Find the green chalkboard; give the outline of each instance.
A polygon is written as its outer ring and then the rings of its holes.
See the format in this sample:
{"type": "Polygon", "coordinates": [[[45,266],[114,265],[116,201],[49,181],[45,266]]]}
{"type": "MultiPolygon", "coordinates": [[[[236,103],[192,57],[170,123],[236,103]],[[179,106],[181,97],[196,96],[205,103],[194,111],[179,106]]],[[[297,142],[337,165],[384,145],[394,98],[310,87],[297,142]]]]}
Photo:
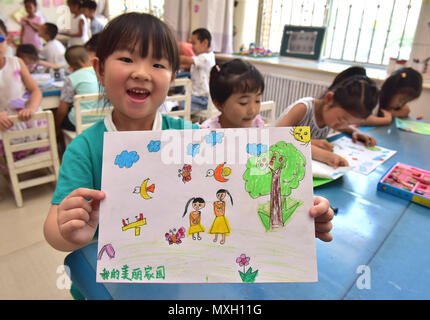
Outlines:
{"type": "Polygon", "coordinates": [[[280,55],[287,57],[294,57],[313,60],[319,60],[326,27],[317,27],[299,26],[285,25],[281,44],[280,55]]]}

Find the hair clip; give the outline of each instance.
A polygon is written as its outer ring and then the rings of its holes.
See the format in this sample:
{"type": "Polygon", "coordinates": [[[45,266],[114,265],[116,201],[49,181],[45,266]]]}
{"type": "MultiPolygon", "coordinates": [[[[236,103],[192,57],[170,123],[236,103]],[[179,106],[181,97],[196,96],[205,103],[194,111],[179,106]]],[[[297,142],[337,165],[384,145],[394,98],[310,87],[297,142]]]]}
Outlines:
{"type": "Polygon", "coordinates": [[[407,74],[404,72],[402,72],[401,75],[402,78],[406,78],[407,74]]]}
{"type": "Polygon", "coordinates": [[[220,69],[219,65],[215,65],[216,70],[217,70],[219,73],[221,69],[220,69]]]}

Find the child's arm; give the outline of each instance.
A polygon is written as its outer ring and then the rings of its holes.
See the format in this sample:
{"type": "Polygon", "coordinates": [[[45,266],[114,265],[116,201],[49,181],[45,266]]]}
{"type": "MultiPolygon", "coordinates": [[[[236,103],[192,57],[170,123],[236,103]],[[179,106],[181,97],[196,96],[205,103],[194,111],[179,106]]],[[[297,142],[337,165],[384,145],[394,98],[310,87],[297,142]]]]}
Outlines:
{"type": "Polygon", "coordinates": [[[26,108],[18,112],[18,118],[23,121],[28,121],[37,110],[39,108],[42,98],[42,94],[36,82],[31,75],[28,69],[22,60],[19,57],[18,60],[20,65],[21,73],[21,78],[26,88],[30,95],[30,99],[26,108]]]}
{"type": "Polygon", "coordinates": [[[407,118],[409,116],[410,110],[409,106],[407,105],[403,105],[401,108],[397,109],[395,109],[391,110],[391,113],[392,117],[407,118]]]}
{"type": "Polygon", "coordinates": [[[286,127],[291,126],[291,127],[295,126],[300,123],[301,119],[302,120],[306,113],[307,109],[306,105],[302,103],[297,103],[299,104],[294,105],[283,117],[278,123],[276,126],[279,127],[286,127]]]}
{"type": "Polygon", "coordinates": [[[334,213],[330,206],[329,202],[326,198],[318,196],[314,196],[314,205],[309,212],[311,216],[315,219],[315,236],[321,240],[327,242],[332,241],[333,237],[330,233],[332,226],[331,220],[333,219],[334,213]]]}
{"type": "Polygon", "coordinates": [[[382,109],[381,110],[381,111],[383,114],[382,118],[374,115],[370,115],[361,125],[370,126],[378,126],[389,125],[392,121],[392,113],[389,111],[382,109]]]}
{"type": "Polygon", "coordinates": [[[351,126],[347,126],[347,127],[337,129],[340,131],[349,134],[351,134],[351,137],[354,143],[358,141],[362,141],[365,145],[370,147],[375,146],[377,142],[374,138],[363,133],[359,130],[358,129],[351,126]]]}
{"type": "Polygon", "coordinates": [[[333,149],[333,144],[332,144],[325,139],[311,139],[311,144],[316,146],[320,148],[325,150],[332,151],[333,149]]]}
{"type": "Polygon", "coordinates": [[[36,32],[38,32],[40,25],[40,24],[35,23],[31,21],[29,20],[31,19],[25,18],[22,19],[26,22],[24,23],[26,23],[36,32]]]}
{"type": "Polygon", "coordinates": [[[99,208],[100,200],[104,199],[105,193],[98,190],[80,188],[73,191],[58,205],[51,205],[49,212],[44,224],[44,234],[45,238],[50,245],[56,249],[62,251],[74,251],[88,244],[93,238],[98,226],[99,220],[99,208]],[[88,201],[85,199],[92,199],[88,201]]]}
{"type": "Polygon", "coordinates": [[[61,67],[53,63],[47,62],[49,61],[39,60],[38,64],[48,69],[52,68],[53,69],[58,69],[61,67]]]}
{"type": "Polygon", "coordinates": [[[61,124],[63,123],[64,119],[67,115],[70,109],[71,105],[72,104],[62,100],[61,100],[59,105],[57,109],[55,111],[55,126],[57,134],[60,132],[61,132],[61,124]]]}
{"type": "Polygon", "coordinates": [[[193,63],[194,65],[194,60],[193,58],[189,56],[181,55],[180,58],[180,64],[181,68],[188,69],[190,68],[193,63]]]}
{"type": "Polygon", "coordinates": [[[66,31],[59,33],[70,37],[81,37],[83,35],[83,31],[84,23],[83,19],[80,19],[79,21],[79,25],[78,32],[76,33],[71,33],[66,31]]]}
{"type": "Polygon", "coordinates": [[[335,168],[342,166],[349,166],[349,164],[346,159],[328,150],[323,149],[315,145],[311,145],[311,149],[312,159],[325,163],[335,168]]]}

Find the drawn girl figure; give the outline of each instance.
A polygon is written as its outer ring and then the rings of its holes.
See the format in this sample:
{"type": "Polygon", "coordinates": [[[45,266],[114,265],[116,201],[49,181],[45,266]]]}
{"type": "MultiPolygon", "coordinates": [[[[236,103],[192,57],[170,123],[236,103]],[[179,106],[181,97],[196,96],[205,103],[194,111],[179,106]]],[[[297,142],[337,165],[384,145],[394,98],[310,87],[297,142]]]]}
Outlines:
{"type": "Polygon", "coordinates": [[[188,207],[191,201],[192,201],[192,205],[195,211],[191,211],[189,217],[190,222],[190,226],[187,233],[187,237],[190,235],[192,235],[193,240],[196,240],[195,234],[197,233],[197,239],[200,240],[202,239],[199,234],[200,232],[204,232],[205,230],[203,226],[201,224],[201,213],[200,209],[204,208],[205,206],[205,202],[203,198],[198,198],[200,197],[195,198],[193,197],[187,202],[183,216],[184,217],[185,216],[188,209],[188,207]]]}
{"type": "Polygon", "coordinates": [[[224,244],[226,237],[230,235],[231,228],[230,227],[227,219],[225,215],[225,203],[224,199],[228,193],[232,206],[233,204],[233,200],[231,195],[228,190],[221,189],[217,191],[216,196],[218,200],[214,202],[214,210],[215,218],[212,224],[208,233],[211,234],[215,234],[215,238],[214,238],[213,242],[216,242],[218,238],[218,234],[222,234],[222,239],[219,244],[224,244]]]}

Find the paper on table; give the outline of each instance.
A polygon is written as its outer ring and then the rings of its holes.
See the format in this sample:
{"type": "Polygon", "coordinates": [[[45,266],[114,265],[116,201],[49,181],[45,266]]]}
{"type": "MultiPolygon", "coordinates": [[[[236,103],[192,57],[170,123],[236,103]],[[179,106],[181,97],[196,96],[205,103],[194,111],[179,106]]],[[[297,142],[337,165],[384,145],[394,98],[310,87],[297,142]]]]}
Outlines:
{"type": "Polygon", "coordinates": [[[430,135],[430,123],[416,121],[406,120],[396,118],[396,124],[397,128],[398,128],[405,131],[417,133],[426,135],[430,135]]]}
{"type": "Polygon", "coordinates": [[[317,281],[314,223],[308,212],[313,203],[310,145],[294,139],[291,128],[275,128],[251,129],[177,130],[104,133],[102,188],[107,197],[101,202],[98,247],[97,282],[180,283],[257,282],[308,282],[317,281]]]}
{"type": "Polygon", "coordinates": [[[341,177],[342,176],[352,168],[350,167],[340,167],[336,168],[336,169],[326,164],[319,161],[313,160],[312,161],[312,172],[314,177],[324,178],[331,179],[336,179],[341,177]]]}

